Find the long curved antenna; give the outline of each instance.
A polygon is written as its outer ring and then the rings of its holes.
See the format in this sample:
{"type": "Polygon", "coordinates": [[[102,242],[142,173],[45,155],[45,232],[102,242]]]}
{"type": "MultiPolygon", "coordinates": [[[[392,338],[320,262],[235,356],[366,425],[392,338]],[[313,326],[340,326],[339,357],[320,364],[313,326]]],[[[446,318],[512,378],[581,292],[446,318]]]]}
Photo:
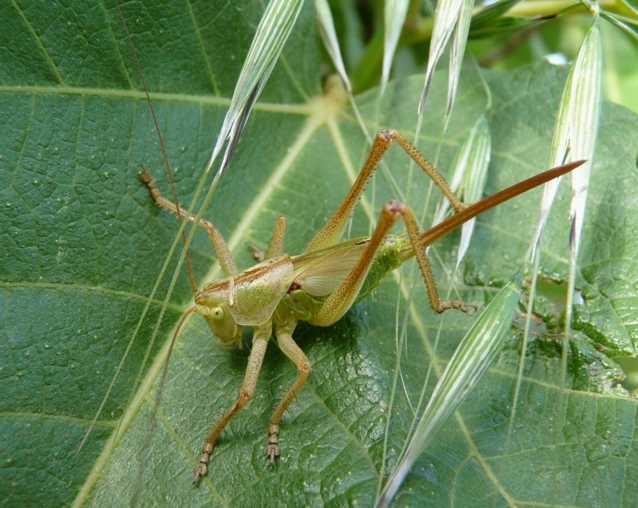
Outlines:
{"type": "MultiPolygon", "coordinates": [[[[150,416],[150,427],[145,433],[144,442],[138,453],[140,466],[137,472],[137,476],[135,484],[141,485],[144,477],[145,465],[144,457],[142,455],[144,451],[149,449],[154,433],[157,418],[156,417],[160,404],[166,379],[169,364],[177,338],[190,317],[198,311],[197,306],[193,305],[186,310],[181,316],[176,326],[175,330],[171,339],[162,370],[162,374],[160,380],[156,393],[150,416]]],[[[131,506],[136,506],[138,496],[142,489],[135,489],[131,502],[131,506]]]]}
{"type": "MultiPolygon", "coordinates": [[[[132,37],[125,19],[122,12],[120,3],[118,1],[116,10],[121,23],[126,35],[127,44],[133,59],[140,80],[142,84],[143,90],[155,130],[158,136],[160,148],[164,165],[165,174],[171,189],[171,196],[177,207],[179,213],[180,206],[178,201],[174,175],[166,147],[165,139],[162,131],[149,93],[148,88],[137,50],[132,41],[132,37]]],[[[187,271],[193,293],[194,295],[198,288],[192,265],[192,260],[187,252],[186,259],[187,271]]],[[[183,242],[186,246],[186,241],[184,232],[182,232],[183,242]]]]}
{"type": "MultiPolygon", "coordinates": [[[[127,37],[127,42],[142,84],[147,103],[158,135],[167,179],[170,183],[172,196],[179,209],[172,169],[168,156],[164,139],[150,96],[137,51],[121,9],[119,0],[116,4],[116,12],[127,37]]],[[[122,356],[104,396],[95,414],[83,436],[75,452],[76,457],[86,443],[112,392],[114,386],[133,345],[134,338],[128,344],[122,356]]],[[[192,267],[192,262],[187,251],[186,258],[187,272],[194,295],[198,291],[192,267]]],[[[148,346],[138,374],[134,383],[134,387],[138,385],[140,378],[148,359],[153,344],[153,340],[148,346]]],[[[138,323],[138,329],[134,332],[133,337],[137,335],[140,323],[138,323]]],[[[114,433],[119,434],[119,424],[114,433]]],[[[184,235],[182,234],[184,244],[186,244],[184,235]]],[[[133,397],[129,397],[128,404],[133,397]]]]}

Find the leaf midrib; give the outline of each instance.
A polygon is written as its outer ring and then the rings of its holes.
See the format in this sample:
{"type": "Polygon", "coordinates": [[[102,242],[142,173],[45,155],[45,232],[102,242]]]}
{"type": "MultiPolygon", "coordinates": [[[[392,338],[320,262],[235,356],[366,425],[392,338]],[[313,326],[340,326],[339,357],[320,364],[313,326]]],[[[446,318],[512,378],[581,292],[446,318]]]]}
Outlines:
{"type": "MultiPolygon", "coordinates": [[[[83,284],[71,283],[41,282],[16,282],[0,281],[0,289],[25,289],[61,291],[68,291],[87,292],[109,296],[115,298],[127,300],[149,302],[148,296],[141,295],[127,291],[116,290],[99,286],[92,286],[83,284]]],[[[170,303],[166,305],[166,309],[180,313],[184,311],[184,307],[170,303]]],[[[150,303],[153,305],[161,306],[164,302],[151,298],[150,303]]]]}
{"type": "MultiPolygon", "coordinates": [[[[109,88],[70,86],[9,85],[0,85],[0,93],[10,93],[30,95],[60,95],[91,96],[112,99],[147,100],[145,92],[138,90],[133,90],[109,88]]],[[[148,92],[152,102],[173,102],[197,104],[203,106],[230,106],[231,98],[206,95],[160,92],[148,92]]],[[[313,115],[313,110],[308,104],[298,103],[284,103],[256,102],[253,109],[265,112],[309,116],[313,115]]]]}

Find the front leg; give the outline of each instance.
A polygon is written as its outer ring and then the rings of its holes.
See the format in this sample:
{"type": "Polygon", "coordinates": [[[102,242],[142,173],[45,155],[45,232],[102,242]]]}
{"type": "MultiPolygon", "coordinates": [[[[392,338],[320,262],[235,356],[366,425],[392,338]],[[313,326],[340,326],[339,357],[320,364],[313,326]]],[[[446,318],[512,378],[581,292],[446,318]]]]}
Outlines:
{"type": "Polygon", "coordinates": [[[202,218],[196,219],[196,217],[189,213],[178,205],[165,198],[161,193],[157,186],[155,179],[145,167],[139,174],[140,181],[146,185],[151,196],[157,206],[175,214],[178,218],[183,219],[200,226],[204,228],[207,232],[214,249],[223,272],[227,275],[235,275],[238,271],[229,249],[222,235],[213,224],[202,218]]]}
{"type": "Polygon", "coordinates": [[[194,478],[193,482],[196,486],[204,475],[208,473],[208,465],[216,443],[222,432],[232,417],[242,409],[255,394],[256,384],[272,329],[270,322],[255,330],[251,349],[245,374],[244,380],[240,389],[238,399],[233,405],[211,430],[202,449],[202,453],[194,472],[194,478]]]}

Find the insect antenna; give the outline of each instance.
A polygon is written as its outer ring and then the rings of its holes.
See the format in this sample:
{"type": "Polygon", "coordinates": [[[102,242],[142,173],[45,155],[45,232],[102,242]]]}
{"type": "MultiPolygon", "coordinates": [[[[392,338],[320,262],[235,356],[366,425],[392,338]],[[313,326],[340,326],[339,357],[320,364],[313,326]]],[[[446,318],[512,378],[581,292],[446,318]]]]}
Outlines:
{"type": "MultiPolygon", "coordinates": [[[[165,173],[170,185],[172,197],[179,212],[180,207],[177,195],[174,175],[166,147],[165,141],[149,92],[136,47],[122,11],[121,3],[117,0],[115,8],[120,24],[124,31],[129,51],[132,57],[139,80],[142,85],[147,104],[150,112],[159,141],[165,173]]],[[[148,304],[137,325],[117,366],[104,396],[92,420],[84,434],[75,452],[76,457],[85,445],[106,405],[114,388],[116,382],[124,366],[125,361],[130,353],[135,338],[140,331],[143,318],[148,308],[148,304]]],[[[133,384],[133,389],[125,407],[130,405],[134,397],[135,387],[139,386],[140,380],[153,348],[155,338],[161,322],[157,321],[154,332],[153,337],[147,347],[137,375],[133,384]]],[[[185,257],[189,279],[193,294],[197,292],[197,284],[194,276],[191,259],[188,251],[185,251],[185,257]]],[[[123,423],[121,418],[112,434],[111,440],[117,440],[123,423]]],[[[182,240],[186,246],[184,234],[182,232],[182,240]]],[[[149,297],[153,298],[155,288],[149,297]]],[[[185,315],[191,315],[188,309],[185,315]]]]}
{"type": "MultiPolygon", "coordinates": [[[[150,447],[156,424],[157,418],[157,414],[160,404],[167,375],[169,363],[173,352],[176,340],[185,325],[191,316],[197,312],[197,306],[193,305],[182,314],[175,328],[175,330],[171,338],[162,369],[162,373],[160,379],[155,395],[155,400],[151,407],[150,424],[149,428],[145,433],[144,441],[138,455],[139,464],[134,485],[141,486],[143,482],[145,467],[145,463],[143,455],[144,451],[150,447]]],[[[141,489],[137,488],[134,493],[130,505],[136,506],[141,489]]]]}
{"type": "MultiPolygon", "coordinates": [[[[148,108],[158,137],[164,168],[165,175],[171,190],[171,196],[177,208],[177,217],[181,217],[179,200],[177,198],[177,193],[174,174],[166,146],[166,142],[157,117],[154,106],[149,93],[147,84],[136,46],[133,42],[131,34],[121,9],[121,5],[118,1],[116,8],[117,14],[125,32],[128,47],[133,59],[136,70],[142,86],[148,108]]],[[[198,288],[192,265],[192,261],[188,251],[186,254],[186,261],[187,271],[193,294],[195,294],[198,288]]],[[[184,231],[182,231],[182,241],[186,246],[186,240],[184,231]]]]}
{"type": "MultiPolygon", "coordinates": [[[[165,175],[170,186],[172,199],[176,206],[177,218],[182,216],[175,183],[174,174],[166,146],[165,140],[149,91],[137,49],[133,41],[132,36],[122,10],[121,5],[118,1],[116,11],[126,36],[127,44],[142,86],[148,108],[158,137],[165,175]]],[[[138,455],[139,465],[135,484],[141,487],[144,476],[145,468],[144,452],[150,448],[156,425],[157,413],[160,405],[169,364],[175,342],[186,322],[197,310],[197,306],[192,306],[184,312],[177,323],[175,331],[171,339],[162,370],[160,381],[157,388],[149,419],[149,427],[144,434],[144,439],[138,455]]],[[[193,295],[197,292],[198,288],[189,252],[186,250],[185,257],[187,272],[193,295]]],[[[143,361],[133,386],[137,387],[151,351],[151,347],[147,347],[143,361]]],[[[131,506],[136,506],[142,488],[136,488],[131,499],[131,506]]],[[[187,249],[185,230],[181,233],[183,245],[187,249]]],[[[158,321],[156,328],[160,325],[158,321]]]]}

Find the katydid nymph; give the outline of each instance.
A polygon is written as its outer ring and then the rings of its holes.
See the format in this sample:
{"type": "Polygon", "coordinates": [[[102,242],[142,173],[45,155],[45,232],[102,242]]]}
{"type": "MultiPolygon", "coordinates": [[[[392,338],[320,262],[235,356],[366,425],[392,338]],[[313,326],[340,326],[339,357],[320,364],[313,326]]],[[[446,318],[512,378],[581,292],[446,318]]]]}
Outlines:
{"type": "Polygon", "coordinates": [[[311,363],[292,337],[297,324],[303,321],[315,326],[325,327],[334,324],[361,298],[377,285],[384,276],[412,257],[416,257],[432,308],[439,313],[452,309],[467,311],[474,307],[461,301],[443,301],[439,297],[425,247],[473,217],[533,188],[569,172],[585,162],[578,161],[545,171],[471,205],[463,204],[454,194],[443,177],[404,137],[394,130],[381,130],[375,138],[368,156],[355,182],[334,214],[315,235],[300,255],[284,255],[285,218],[279,217],[263,260],[247,270],[239,271],[222,236],[212,223],[192,216],[177,204],[163,197],[150,173],[144,169],[139,176],[156,204],[183,219],[201,225],[208,233],[225,278],[207,284],[195,294],[194,303],[182,316],[173,335],[169,352],[188,318],[197,313],[206,320],[213,333],[227,347],[240,347],[244,328],[252,329],[252,344],[243,381],[236,401],[217,422],[209,433],[194,471],[195,485],[206,474],[217,441],[230,420],[253,398],[264,355],[272,336],[281,351],[297,367],[297,377],[273,413],[267,430],[265,454],[271,463],[280,456],[279,433],[282,416],[310,375],[311,363]],[[369,238],[341,240],[343,230],[367,183],[374,173],[380,161],[393,142],[397,143],[436,184],[455,210],[453,215],[427,231],[420,231],[413,213],[407,205],[392,200],[382,208],[375,229],[369,238]],[[393,225],[399,219],[403,219],[407,235],[388,236],[393,225]]]}

